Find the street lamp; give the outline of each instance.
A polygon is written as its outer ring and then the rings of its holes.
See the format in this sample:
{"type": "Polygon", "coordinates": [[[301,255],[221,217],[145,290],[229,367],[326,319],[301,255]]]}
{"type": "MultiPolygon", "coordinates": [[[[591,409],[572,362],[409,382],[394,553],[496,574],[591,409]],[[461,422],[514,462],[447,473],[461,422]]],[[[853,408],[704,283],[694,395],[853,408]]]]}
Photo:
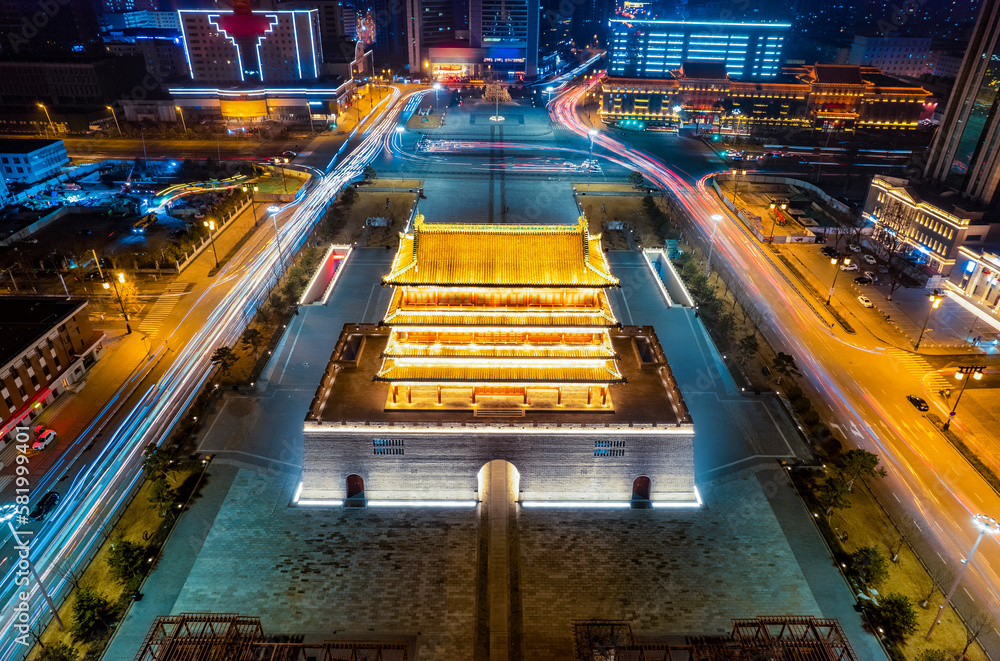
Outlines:
{"type": "Polygon", "coordinates": [[[270,207],[269,209],[273,223],[275,233],[276,247],[279,260],[279,266],[282,271],[284,270],[283,252],[281,248],[278,227],[276,221],[276,216],[278,211],[278,207],[270,207]]]}
{"type": "Polygon", "coordinates": [[[55,135],[56,131],[48,110],[46,106],[41,103],[36,104],[43,110],[47,118],[49,125],[55,135]]]}
{"type": "Polygon", "coordinates": [[[934,294],[930,294],[928,298],[931,304],[929,309],[919,336],[914,348],[915,351],[918,350],[928,323],[931,312],[939,307],[943,299],[936,291],[934,294]]]}
{"type": "Polygon", "coordinates": [[[551,101],[551,97],[552,93],[554,90],[552,86],[547,86],[544,91],[548,94],[548,100],[546,105],[547,105],[552,102],[551,101]]]}
{"type": "Polygon", "coordinates": [[[739,175],[745,176],[748,172],[745,170],[738,170],[734,169],[730,171],[734,178],[735,182],[734,186],[733,201],[733,205],[735,209],[738,191],[739,179],[739,175]]]}
{"type": "MultiPolygon", "coordinates": [[[[778,204],[772,201],[769,206],[772,216],[772,226],[770,234],[770,241],[773,245],[774,241],[774,232],[778,215],[778,204]]],[[[780,206],[780,210],[787,210],[787,204],[783,202],[780,206]]]]}
{"type": "Polygon", "coordinates": [[[175,105],[175,109],[179,114],[182,122],[182,126],[185,134],[187,133],[186,124],[182,109],[180,106],[175,105]]]}
{"type": "Polygon", "coordinates": [[[723,220],[723,216],[720,214],[712,214],[710,218],[714,221],[713,232],[711,237],[710,248],[706,265],[706,277],[710,272],[712,255],[714,248],[714,243],[719,222],[723,220]]]}
{"type": "Polygon", "coordinates": [[[598,130],[594,129],[590,129],[588,132],[589,140],[589,155],[587,171],[588,173],[588,184],[590,179],[590,174],[592,170],[593,166],[593,153],[594,137],[598,134],[598,130]]]}
{"type": "MultiPolygon", "coordinates": [[[[27,506],[25,505],[23,510],[17,505],[13,503],[9,503],[0,508],[0,522],[6,522],[10,529],[16,545],[23,548],[28,548],[28,542],[21,539],[13,525],[13,519],[17,516],[19,511],[27,513],[27,506]]],[[[54,616],[61,631],[66,629],[52,600],[40,578],[30,557],[26,555],[23,559],[27,562],[29,571],[35,579],[43,596],[54,616]]]]}
{"type": "Polygon", "coordinates": [[[840,271],[847,269],[843,267],[849,266],[851,262],[850,258],[845,257],[840,259],[836,258],[831,258],[831,264],[838,266],[839,267],[835,270],[835,275],[827,296],[826,305],[829,306],[835,289],[835,284],[840,271]],[[841,261],[843,262],[843,266],[839,266],[841,261]]]}
{"type": "Polygon", "coordinates": [[[118,122],[116,114],[112,106],[105,106],[110,112],[115,122],[120,137],[122,137],[122,133],[119,122],[118,122]]]}
{"type": "MultiPolygon", "coordinates": [[[[127,334],[131,334],[132,331],[129,322],[129,318],[125,309],[121,295],[119,290],[116,284],[125,282],[125,277],[123,273],[118,273],[117,279],[112,279],[111,285],[112,284],[114,285],[115,293],[118,299],[124,319],[126,324],[127,334]]],[[[103,289],[110,289],[111,286],[106,280],[103,284],[103,289]]]]}
{"type": "Polygon", "coordinates": [[[440,83],[435,82],[433,85],[433,88],[435,92],[435,97],[436,111],[439,117],[439,107],[438,94],[442,87],[440,83]]]}
{"type": "Polygon", "coordinates": [[[973,517],[973,524],[978,528],[979,533],[968,555],[962,562],[954,581],[945,598],[925,638],[929,641],[935,628],[940,621],[945,608],[949,605],[951,599],[967,569],[970,565],[973,557],[981,541],[986,534],[997,535],[1000,531],[1000,523],[991,517],[982,514],[978,514],[973,517]]]}
{"type": "Polygon", "coordinates": [[[252,187],[247,185],[242,185],[242,192],[250,192],[252,211],[254,222],[254,226],[257,227],[257,219],[255,205],[255,194],[258,190],[258,185],[253,185],[252,187]]]}
{"type": "Polygon", "coordinates": [[[215,259],[215,265],[217,269],[219,266],[219,262],[217,254],[216,247],[214,241],[214,235],[215,227],[214,220],[207,220],[209,221],[204,221],[203,225],[209,229],[209,235],[212,246],[215,259]]]}
{"type": "Polygon", "coordinates": [[[981,380],[985,366],[966,366],[964,367],[959,367],[955,374],[956,380],[964,380],[963,385],[949,414],[948,418],[942,426],[942,430],[947,431],[950,427],[951,422],[956,414],[957,407],[968,384],[971,379],[965,379],[965,376],[970,375],[975,380],[981,380]]]}

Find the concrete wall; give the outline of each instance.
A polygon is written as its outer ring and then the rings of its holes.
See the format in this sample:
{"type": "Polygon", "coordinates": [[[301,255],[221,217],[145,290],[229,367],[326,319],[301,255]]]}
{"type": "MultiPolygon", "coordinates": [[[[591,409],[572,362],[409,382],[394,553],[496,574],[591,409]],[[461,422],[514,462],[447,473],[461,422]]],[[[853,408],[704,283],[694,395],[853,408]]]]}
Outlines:
{"type": "Polygon", "coordinates": [[[596,425],[576,434],[555,429],[532,434],[533,428],[510,428],[509,433],[476,433],[475,428],[454,427],[439,431],[393,433],[392,427],[373,428],[368,434],[334,431],[334,427],[305,432],[302,499],[344,499],[348,474],[358,474],[364,479],[367,499],[478,499],[478,473],[493,458],[511,462],[520,473],[520,499],[525,501],[556,500],[630,501],[634,478],[644,475],[651,479],[651,500],[693,501],[694,493],[693,428],[669,428],[637,430],[630,434],[602,434],[596,425]],[[383,448],[394,453],[375,455],[375,438],[394,441],[383,448]],[[610,442],[611,446],[597,448],[610,456],[595,456],[595,444],[610,442]]]}

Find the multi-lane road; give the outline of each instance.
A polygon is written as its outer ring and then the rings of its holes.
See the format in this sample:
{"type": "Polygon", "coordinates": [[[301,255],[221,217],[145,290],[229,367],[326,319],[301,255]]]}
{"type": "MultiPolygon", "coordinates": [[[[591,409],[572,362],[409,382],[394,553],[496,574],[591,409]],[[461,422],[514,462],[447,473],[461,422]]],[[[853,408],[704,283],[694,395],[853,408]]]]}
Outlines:
{"type": "MultiPolygon", "coordinates": [[[[161,443],[200,390],[211,370],[210,357],[216,347],[233,345],[242,332],[249,317],[268,294],[282,265],[272,223],[264,223],[207,287],[203,285],[187,298],[192,302],[171,331],[160,334],[170,339],[150,348],[150,357],[121,387],[87,430],[62,450],[63,454],[40,474],[30,475],[32,505],[47,491],[58,488],[63,498],[43,523],[26,523],[18,529],[30,542],[30,556],[49,592],[60,598],[68,589],[68,573],[85,564],[102,541],[105,525],[140,481],[143,450],[150,443],[161,443]]],[[[385,135],[395,128],[400,114],[422,91],[395,89],[381,101],[331,153],[318,150],[303,157],[317,173],[302,201],[275,212],[280,253],[293,254],[306,239],[322,214],[344,185],[359,178],[363,168],[381,149],[385,135]]],[[[16,584],[17,553],[9,532],[0,533],[2,630],[0,634],[0,659],[22,659],[30,648],[17,642],[16,623],[21,590],[27,592],[27,625],[34,626],[49,615],[37,583],[23,587],[16,584]]]]}
{"type": "MultiPolygon", "coordinates": [[[[704,177],[696,179],[676,173],[658,159],[636,149],[603,132],[593,138],[598,155],[627,163],[661,188],[671,190],[706,237],[716,231],[712,215],[723,214],[716,233],[713,261],[724,260],[728,269],[742,276],[742,283],[760,308],[766,325],[761,329],[775,348],[794,355],[808,385],[821,396],[825,417],[852,444],[879,453],[889,478],[872,486],[897,517],[912,519],[924,534],[915,546],[926,564],[944,563],[954,572],[978,536],[971,517],[979,512],[1000,517],[1000,498],[928,421],[904,399],[908,393],[920,394],[932,404],[932,410],[945,417],[948,413],[929,383],[930,376],[909,353],[889,350],[865,329],[853,336],[842,331],[816,301],[801,293],[788,273],[719,203],[716,197],[706,189],[704,177]]],[[[962,613],[983,607],[1000,617],[1000,547],[995,539],[984,540],[955,600],[962,613]]],[[[586,138],[590,129],[578,116],[578,104],[587,87],[579,86],[556,98],[549,108],[556,121],[586,138]]],[[[982,641],[990,651],[1000,649],[1000,636],[994,628],[982,641]]]]}

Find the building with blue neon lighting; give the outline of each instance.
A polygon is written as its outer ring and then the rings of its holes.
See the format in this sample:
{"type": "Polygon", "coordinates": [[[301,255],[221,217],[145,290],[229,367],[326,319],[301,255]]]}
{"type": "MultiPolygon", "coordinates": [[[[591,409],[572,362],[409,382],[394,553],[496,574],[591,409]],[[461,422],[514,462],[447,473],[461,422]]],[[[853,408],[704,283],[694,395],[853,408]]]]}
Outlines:
{"type": "Polygon", "coordinates": [[[634,78],[667,78],[671,70],[679,68],[683,62],[711,62],[724,63],[727,75],[737,78],[767,79],[778,76],[782,65],[782,55],[787,33],[791,27],[789,23],[760,23],[666,20],[636,20],[616,18],[610,21],[611,33],[608,73],[611,77],[634,78]]]}

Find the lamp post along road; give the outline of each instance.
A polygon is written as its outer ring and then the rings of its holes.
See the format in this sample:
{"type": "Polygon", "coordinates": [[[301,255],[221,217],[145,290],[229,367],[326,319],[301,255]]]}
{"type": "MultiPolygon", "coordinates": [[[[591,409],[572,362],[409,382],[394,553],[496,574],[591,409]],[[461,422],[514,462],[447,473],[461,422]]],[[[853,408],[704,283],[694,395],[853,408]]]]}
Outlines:
{"type": "Polygon", "coordinates": [[[918,350],[928,324],[930,315],[932,311],[940,306],[942,299],[943,298],[935,293],[928,296],[931,304],[926,317],[919,336],[914,348],[915,351],[918,350]]]}
{"type": "Polygon", "coordinates": [[[41,103],[36,104],[43,110],[47,118],[48,124],[52,131],[54,136],[56,132],[55,127],[48,110],[46,106],[41,103]]]}
{"type": "Polygon", "coordinates": [[[105,106],[110,112],[113,118],[120,137],[123,137],[119,122],[118,122],[116,114],[112,106],[105,106]]]}
{"type": "Polygon", "coordinates": [[[972,560],[979,545],[986,534],[997,535],[1000,531],[1000,523],[991,517],[982,514],[978,514],[973,517],[974,524],[979,529],[979,533],[968,555],[962,563],[953,583],[947,593],[925,638],[929,642],[935,628],[942,618],[945,608],[950,604],[951,600],[972,560]]]}
{"type": "Polygon", "coordinates": [[[736,206],[736,201],[738,193],[739,175],[741,174],[745,177],[747,170],[738,170],[734,169],[731,171],[734,178],[734,184],[733,203],[734,209],[736,206]]]}
{"type": "MultiPolygon", "coordinates": [[[[13,525],[13,520],[17,515],[19,508],[16,504],[11,503],[3,506],[0,510],[0,521],[6,522],[9,527],[16,545],[24,549],[28,548],[29,542],[22,539],[13,525]]],[[[30,558],[30,554],[26,554],[23,558],[27,562],[29,571],[36,581],[42,594],[52,613],[60,629],[65,630],[64,624],[37,571],[33,562],[30,558]]]]}
{"type": "MultiPolygon", "coordinates": [[[[124,307],[123,301],[117,286],[118,282],[124,283],[125,281],[123,273],[119,273],[116,279],[112,279],[112,284],[114,285],[114,289],[126,324],[126,334],[131,334],[132,331],[130,325],[128,315],[124,307]]],[[[105,281],[103,284],[104,289],[110,289],[109,283],[105,281]]]]}
{"type": "Polygon", "coordinates": [[[981,380],[985,366],[968,366],[964,367],[960,367],[954,377],[959,380],[964,380],[963,385],[949,414],[948,418],[942,426],[942,430],[946,431],[950,429],[950,425],[956,414],[958,405],[971,379],[981,380]],[[971,375],[971,378],[964,378],[971,375]]]}
{"type": "Polygon", "coordinates": [[[833,258],[830,263],[837,266],[834,278],[828,293],[828,297],[826,301],[826,305],[829,306],[835,290],[835,284],[840,271],[847,269],[842,269],[839,264],[842,260],[844,267],[849,266],[851,262],[850,258],[843,258],[842,259],[833,258]]]}
{"type": "Polygon", "coordinates": [[[599,132],[595,129],[591,129],[588,131],[589,141],[589,156],[587,166],[588,185],[590,182],[591,172],[594,164],[593,157],[593,152],[594,138],[599,132]]]}
{"type": "Polygon", "coordinates": [[[242,188],[243,192],[249,192],[251,199],[251,203],[254,226],[256,228],[258,224],[255,205],[255,194],[259,188],[257,185],[249,186],[245,184],[242,188]]]}
{"type": "Polygon", "coordinates": [[[707,262],[706,263],[706,276],[710,273],[711,265],[711,260],[714,249],[714,245],[717,229],[719,222],[723,220],[723,216],[720,214],[714,214],[710,217],[714,222],[707,262]]]}
{"type": "Polygon", "coordinates": [[[214,221],[210,220],[203,223],[209,230],[209,236],[212,246],[214,256],[215,260],[215,265],[217,269],[219,266],[219,262],[215,244],[214,241],[215,226],[214,221]]]}
{"type": "Polygon", "coordinates": [[[180,117],[182,123],[182,127],[185,134],[187,133],[186,123],[184,117],[182,108],[179,106],[175,106],[175,110],[176,109],[180,117]]]}

